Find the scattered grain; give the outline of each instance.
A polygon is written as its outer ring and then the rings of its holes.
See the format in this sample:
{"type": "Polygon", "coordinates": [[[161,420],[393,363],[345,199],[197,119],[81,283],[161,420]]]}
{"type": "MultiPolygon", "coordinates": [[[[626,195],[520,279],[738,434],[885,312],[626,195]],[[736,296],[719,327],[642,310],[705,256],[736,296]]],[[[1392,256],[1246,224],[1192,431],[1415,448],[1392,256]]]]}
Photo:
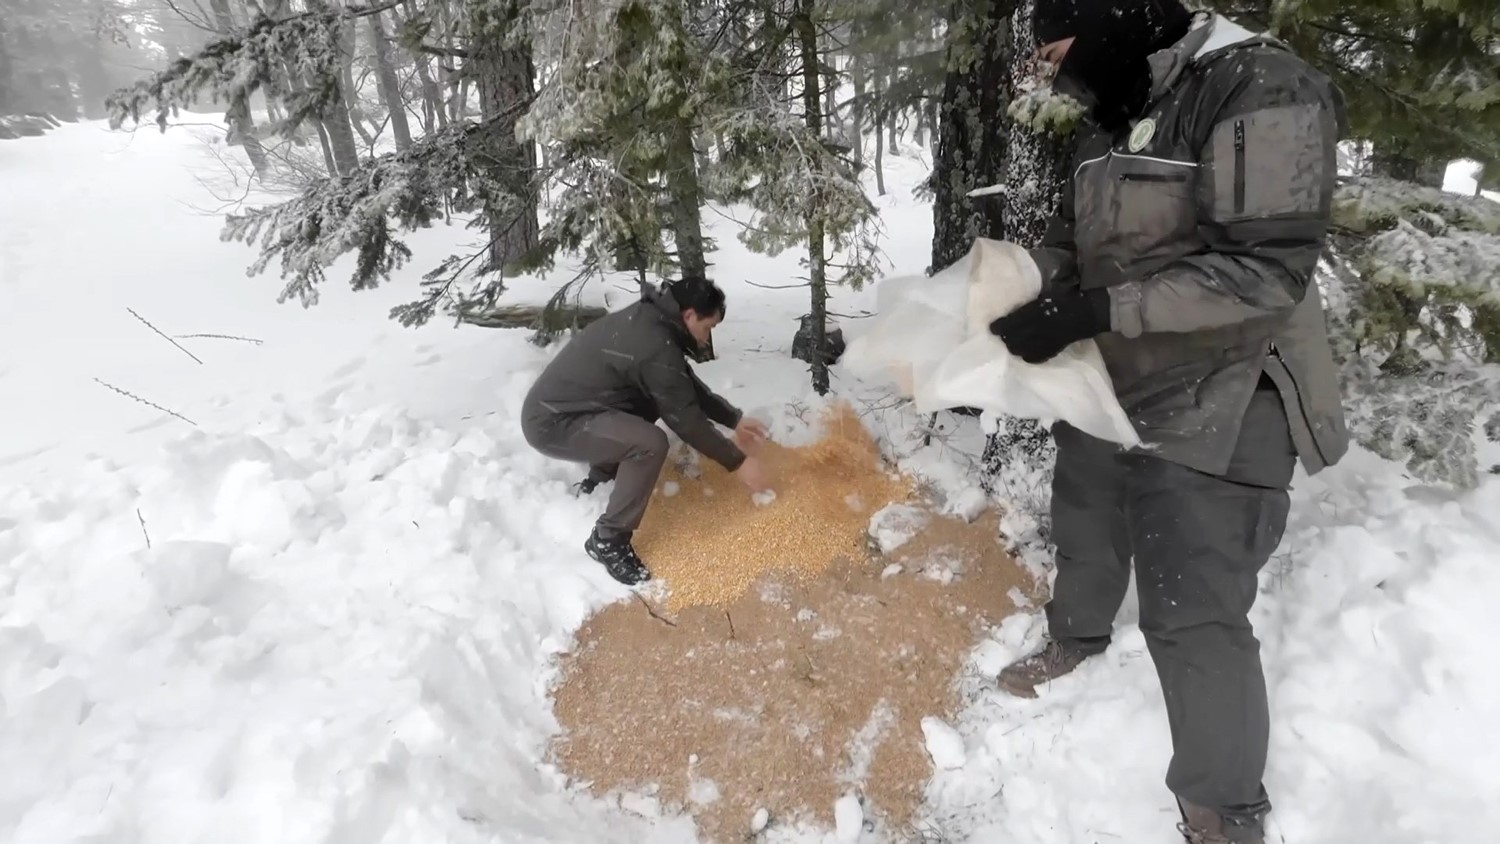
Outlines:
{"type": "Polygon", "coordinates": [[[727,605],[770,571],[802,577],[817,575],[840,557],[863,558],[870,515],[888,503],[908,497],[914,485],[883,468],[878,447],[850,405],[836,403],[825,415],[823,436],[811,445],[794,449],[768,442],[762,455],[773,474],[774,494],[758,506],[739,480],[711,462],[699,462],[694,474],[684,461],[669,465],[635,540],[636,549],[656,577],[670,588],[667,607],[675,612],[691,605],[727,605]]]}

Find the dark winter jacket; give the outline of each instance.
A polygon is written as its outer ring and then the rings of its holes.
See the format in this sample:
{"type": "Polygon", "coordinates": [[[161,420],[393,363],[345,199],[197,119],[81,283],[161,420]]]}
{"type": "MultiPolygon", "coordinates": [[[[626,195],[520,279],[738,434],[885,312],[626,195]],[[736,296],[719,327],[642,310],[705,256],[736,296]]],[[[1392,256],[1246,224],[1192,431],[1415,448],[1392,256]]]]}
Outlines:
{"type": "Polygon", "coordinates": [[[686,360],[695,343],[682,320],[680,308],[670,294],[649,287],[643,292],[641,301],[597,320],[575,335],[542,372],[524,400],[521,416],[529,423],[545,425],[559,417],[619,410],[653,422],[661,419],[687,444],[732,472],[738,469],[745,456],[738,447],[715,427],[714,422],[733,429],[743,413],[708,388],[695,374],[686,360]]]}
{"type": "Polygon", "coordinates": [[[1108,288],[1112,331],[1096,338],[1122,404],[1151,453],[1201,471],[1220,475],[1226,470],[1244,414],[1263,371],[1279,388],[1302,464],[1310,474],[1338,461],[1349,447],[1341,396],[1314,276],[1329,224],[1337,167],[1336,143],[1344,127],[1342,99],[1332,83],[1277,42],[1248,32],[1222,17],[1209,17],[1173,47],[1152,55],[1153,94],[1145,115],[1116,138],[1097,133],[1082,139],[1070,185],[1041,247],[1033,252],[1048,285],[1080,284],[1084,289],[1108,288]]]}

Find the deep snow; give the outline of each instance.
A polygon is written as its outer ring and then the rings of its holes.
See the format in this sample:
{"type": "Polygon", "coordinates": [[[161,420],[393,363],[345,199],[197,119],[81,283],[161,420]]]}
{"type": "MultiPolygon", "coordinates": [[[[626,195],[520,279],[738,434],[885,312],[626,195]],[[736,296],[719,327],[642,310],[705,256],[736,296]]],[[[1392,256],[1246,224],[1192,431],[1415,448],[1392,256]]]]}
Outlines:
{"type": "MultiPolygon", "coordinates": [[[[549,355],[514,332],[434,325],[411,331],[384,319],[387,308],[412,296],[417,275],[467,234],[433,230],[412,238],[418,257],[397,285],[352,295],[336,268],[317,308],[275,304],[275,277],[244,278],[249,250],[218,241],[217,201],[200,182],[221,179],[200,128],[114,133],[88,122],[0,146],[0,433],[0,841],[69,842],[692,842],[688,821],[647,817],[569,792],[539,756],[555,725],[545,704],[550,660],[590,610],[625,595],[578,547],[601,502],[568,497],[577,468],[537,458],[521,441],[514,417],[523,391],[549,355]],[[180,339],[202,365],[141,324],[127,307],[169,334],[220,333],[262,340],[180,339]],[[97,378],[186,416],[195,426],[110,391],[97,378]]],[[[1293,522],[1257,607],[1275,711],[1271,771],[1274,829],[1292,843],[1486,840],[1500,822],[1500,671],[1484,624],[1500,591],[1500,485],[1457,498],[1406,482],[1398,469],[1359,452],[1337,469],[1298,484],[1293,522]]],[[[1173,842],[1173,816],[1161,780],[1169,748],[1156,681],[1128,601],[1113,649],[1033,702],[998,697],[985,679],[1041,633],[1034,619],[1016,619],[977,649],[966,686],[973,703],[957,725],[928,725],[939,766],[930,789],[930,830],[956,842],[1173,842]]],[[[802,295],[744,283],[784,284],[797,274],[795,252],[774,259],[747,254],[720,215],[710,214],[732,315],[715,339],[725,359],[701,368],[709,383],[798,438],[798,406],[816,407],[803,367],[786,356],[802,295]]],[[[860,390],[867,420],[907,462],[942,482],[958,507],[973,503],[974,423],[921,449],[909,414],[860,390]]],[[[923,270],[931,213],[909,197],[923,164],[898,158],[887,165],[892,194],[881,199],[892,275],[923,270]]],[[[631,297],[626,284],[597,286],[590,294],[616,308],[631,297]]],[[[870,304],[870,293],[836,295],[832,310],[852,315],[870,304]]],[[[539,300],[548,282],[522,281],[513,297],[539,300]]],[[[779,840],[818,841],[817,834],[782,831],[779,840]]]]}

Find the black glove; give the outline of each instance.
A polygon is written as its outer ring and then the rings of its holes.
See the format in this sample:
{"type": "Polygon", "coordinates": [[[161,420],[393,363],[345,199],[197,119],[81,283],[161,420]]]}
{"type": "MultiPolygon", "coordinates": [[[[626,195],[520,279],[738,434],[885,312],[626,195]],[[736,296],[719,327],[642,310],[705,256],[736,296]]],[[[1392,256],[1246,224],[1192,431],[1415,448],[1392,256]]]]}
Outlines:
{"type": "Polygon", "coordinates": [[[1076,288],[1069,288],[1061,291],[1047,294],[990,323],[990,331],[1001,339],[1010,351],[1028,363],[1037,364],[1052,358],[1073,342],[1107,332],[1110,327],[1110,303],[1107,291],[1102,289],[1083,291],[1076,288]]]}

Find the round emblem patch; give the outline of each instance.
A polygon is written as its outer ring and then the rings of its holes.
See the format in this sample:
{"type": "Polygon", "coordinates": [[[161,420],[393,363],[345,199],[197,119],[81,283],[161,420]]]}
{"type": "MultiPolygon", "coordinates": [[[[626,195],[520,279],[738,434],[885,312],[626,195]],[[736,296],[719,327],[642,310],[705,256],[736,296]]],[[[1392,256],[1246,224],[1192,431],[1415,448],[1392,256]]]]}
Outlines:
{"type": "Polygon", "coordinates": [[[1131,153],[1137,153],[1144,149],[1154,136],[1156,125],[1154,120],[1149,117],[1138,122],[1131,132],[1128,139],[1128,148],[1131,153]]]}

